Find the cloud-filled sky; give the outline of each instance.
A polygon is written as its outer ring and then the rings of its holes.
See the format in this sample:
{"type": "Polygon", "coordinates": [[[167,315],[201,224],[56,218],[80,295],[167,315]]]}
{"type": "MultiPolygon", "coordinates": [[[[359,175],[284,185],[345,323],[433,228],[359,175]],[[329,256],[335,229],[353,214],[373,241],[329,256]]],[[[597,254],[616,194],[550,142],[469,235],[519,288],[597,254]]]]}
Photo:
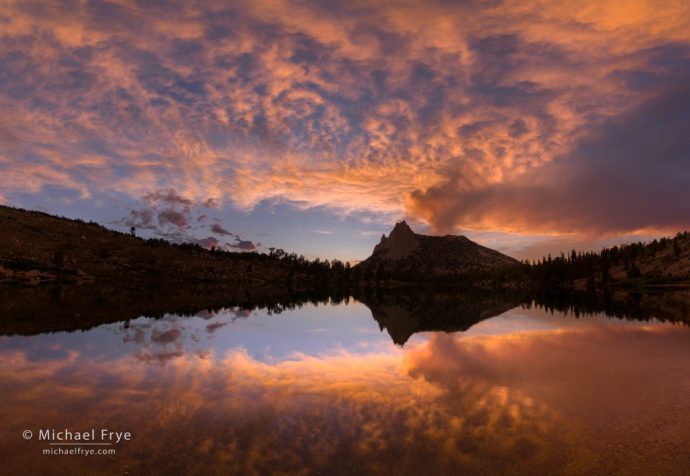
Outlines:
{"type": "Polygon", "coordinates": [[[142,234],[180,240],[188,238],[240,249],[278,247],[312,256],[362,259],[398,218],[407,218],[419,232],[463,234],[519,257],[535,257],[559,247],[597,247],[607,243],[672,233],[690,226],[690,5],[687,1],[554,2],[550,1],[382,1],[314,2],[282,1],[15,1],[0,4],[0,203],[95,220],[124,231],[135,225],[142,234]]]}

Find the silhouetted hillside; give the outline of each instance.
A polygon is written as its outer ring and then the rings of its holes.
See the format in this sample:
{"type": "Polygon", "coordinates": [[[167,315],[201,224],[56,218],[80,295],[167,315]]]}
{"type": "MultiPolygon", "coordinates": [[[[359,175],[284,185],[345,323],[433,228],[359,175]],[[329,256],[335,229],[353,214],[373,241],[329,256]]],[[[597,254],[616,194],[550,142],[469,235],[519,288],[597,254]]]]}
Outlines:
{"type": "Polygon", "coordinates": [[[205,249],[197,244],[173,244],[160,239],[145,239],[107,229],[97,224],[53,216],[41,212],[29,211],[0,206],[0,282],[37,284],[43,282],[78,282],[85,281],[114,282],[126,287],[159,284],[221,283],[234,285],[239,289],[254,289],[267,286],[277,287],[281,292],[325,286],[333,271],[345,271],[345,265],[336,266],[319,261],[308,261],[304,257],[278,250],[267,254],[247,252],[232,252],[205,249]]]}
{"type": "Polygon", "coordinates": [[[359,264],[364,280],[394,279],[401,281],[432,281],[436,279],[468,274],[479,271],[496,270],[516,265],[518,261],[497,251],[480,245],[463,236],[427,236],[414,233],[405,221],[398,222],[388,237],[382,236],[380,243],[375,247],[371,256],[359,264]]]}
{"type": "Polygon", "coordinates": [[[427,236],[414,233],[404,221],[397,224],[388,237],[383,236],[370,257],[353,268],[337,260],[308,260],[301,256],[278,249],[267,254],[204,249],[197,244],[173,244],[160,239],[145,239],[107,229],[97,224],[0,206],[0,283],[84,282],[89,281],[116,283],[121,287],[205,283],[230,284],[243,291],[269,287],[273,294],[289,294],[302,291],[349,288],[355,286],[389,287],[414,283],[427,282],[465,288],[537,290],[547,288],[597,289],[611,287],[687,286],[690,281],[690,233],[679,233],[675,237],[608,248],[598,253],[573,251],[554,258],[548,257],[533,263],[520,262],[503,254],[480,245],[462,236],[427,236]]]}
{"type": "Polygon", "coordinates": [[[599,288],[615,287],[642,288],[660,286],[686,287],[690,285],[690,233],[682,232],[671,238],[656,239],[648,243],[635,243],[607,248],[597,252],[579,252],[575,251],[555,257],[549,256],[532,263],[523,263],[510,269],[507,274],[491,276],[496,281],[520,283],[532,283],[532,287],[541,288],[561,287],[593,290],[599,288]]]}
{"type": "Polygon", "coordinates": [[[635,243],[607,248],[597,252],[579,252],[575,251],[555,257],[549,256],[533,262],[522,262],[475,243],[465,237],[449,235],[438,237],[415,234],[403,220],[398,223],[388,237],[384,235],[370,257],[356,266],[354,279],[364,283],[373,283],[377,286],[387,286],[405,283],[434,283],[464,288],[533,290],[559,288],[590,290],[613,287],[642,288],[657,286],[690,286],[690,233],[678,233],[674,238],[663,238],[647,243],[635,243]]]}

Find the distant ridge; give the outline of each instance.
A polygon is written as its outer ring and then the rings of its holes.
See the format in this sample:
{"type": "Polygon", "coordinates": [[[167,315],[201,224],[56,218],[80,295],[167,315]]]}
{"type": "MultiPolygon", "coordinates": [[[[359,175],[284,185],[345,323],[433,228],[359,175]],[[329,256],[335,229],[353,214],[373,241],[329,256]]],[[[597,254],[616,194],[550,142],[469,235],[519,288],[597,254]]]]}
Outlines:
{"type": "Polygon", "coordinates": [[[232,252],[208,249],[192,243],[175,244],[156,238],[146,239],[108,229],[98,224],[54,216],[41,212],[22,210],[0,205],[0,283],[24,284],[89,282],[95,281],[133,290],[152,289],[165,285],[176,289],[196,283],[218,283],[232,287],[241,295],[246,293],[271,297],[309,290],[318,287],[323,288],[327,273],[345,281],[343,264],[334,270],[281,250],[281,255],[249,252],[232,252]]]}
{"type": "Polygon", "coordinates": [[[474,271],[493,270],[518,264],[517,260],[497,251],[480,245],[463,236],[450,235],[442,236],[428,236],[415,233],[404,220],[397,223],[389,235],[383,235],[379,243],[375,246],[371,256],[361,263],[362,268],[395,275],[420,278],[459,275],[474,271]]]}

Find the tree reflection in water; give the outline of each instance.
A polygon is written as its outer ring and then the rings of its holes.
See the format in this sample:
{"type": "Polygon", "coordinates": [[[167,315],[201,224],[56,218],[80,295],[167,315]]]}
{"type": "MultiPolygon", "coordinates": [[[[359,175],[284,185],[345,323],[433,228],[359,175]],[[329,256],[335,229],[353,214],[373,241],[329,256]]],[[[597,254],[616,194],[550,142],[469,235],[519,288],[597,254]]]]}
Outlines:
{"type": "MultiPolygon", "coordinates": [[[[44,334],[61,326],[88,326],[93,318],[85,307],[73,323],[62,310],[43,322],[25,322],[30,312],[56,300],[42,303],[37,289],[31,302],[5,302],[4,333],[33,333],[33,337],[5,336],[0,340],[1,370],[3,400],[0,415],[6,429],[0,441],[9,471],[90,473],[285,474],[578,474],[582,473],[663,474],[690,467],[687,445],[690,440],[690,327],[656,321],[652,317],[684,322],[685,294],[628,297],[612,296],[596,301],[592,296],[529,296],[496,294],[384,292],[356,296],[370,308],[374,318],[402,347],[383,341],[366,349],[334,347],[331,351],[311,353],[308,340],[300,351],[281,358],[257,359],[241,345],[225,348],[221,344],[235,327],[280,311],[282,319],[299,319],[312,304],[266,301],[269,310],[253,310],[247,301],[195,312],[194,318],[163,313],[164,319],[136,319],[137,306],[130,310],[130,325],[118,322],[77,334],[44,334]],[[134,440],[119,447],[117,456],[79,459],[39,457],[42,442],[21,440],[23,429],[53,428],[88,429],[94,427],[133,432],[134,440]],[[477,330],[495,316],[551,323],[549,327],[512,329],[500,334],[462,333],[478,322],[477,330]],[[611,309],[617,316],[642,322],[574,318],[611,309]],[[214,337],[197,343],[195,329],[214,337]]],[[[63,289],[57,299],[69,311],[88,298],[63,289]]],[[[344,300],[324,298],[335,305],[323,308],[323,320],[345,305],[344,300]]],[[[271,325],[282,320],[262,320],[263,333],[287,337],[271,325]]]]}

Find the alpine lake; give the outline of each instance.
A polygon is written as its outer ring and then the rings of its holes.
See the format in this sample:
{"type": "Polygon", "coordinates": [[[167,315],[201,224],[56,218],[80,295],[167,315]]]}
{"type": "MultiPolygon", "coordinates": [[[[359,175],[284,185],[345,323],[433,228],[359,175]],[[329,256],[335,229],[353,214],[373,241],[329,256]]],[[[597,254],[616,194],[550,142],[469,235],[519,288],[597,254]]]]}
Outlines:
{"type": "Polygon", "coordinates": [[[38,289],[29,291],[6,290],[0,327],[1,474],[95,474],[292,475],[629,474],[690,474],[690,292],[601,296],[573,295],[514,296],[491,294],[372,291],[359,296],[322,297],[270,303],[240,303],[140,316],[134,303],[127,314],[105,302],[74,301],[82,294],[93,296],[92,290],[38,289]]]}

